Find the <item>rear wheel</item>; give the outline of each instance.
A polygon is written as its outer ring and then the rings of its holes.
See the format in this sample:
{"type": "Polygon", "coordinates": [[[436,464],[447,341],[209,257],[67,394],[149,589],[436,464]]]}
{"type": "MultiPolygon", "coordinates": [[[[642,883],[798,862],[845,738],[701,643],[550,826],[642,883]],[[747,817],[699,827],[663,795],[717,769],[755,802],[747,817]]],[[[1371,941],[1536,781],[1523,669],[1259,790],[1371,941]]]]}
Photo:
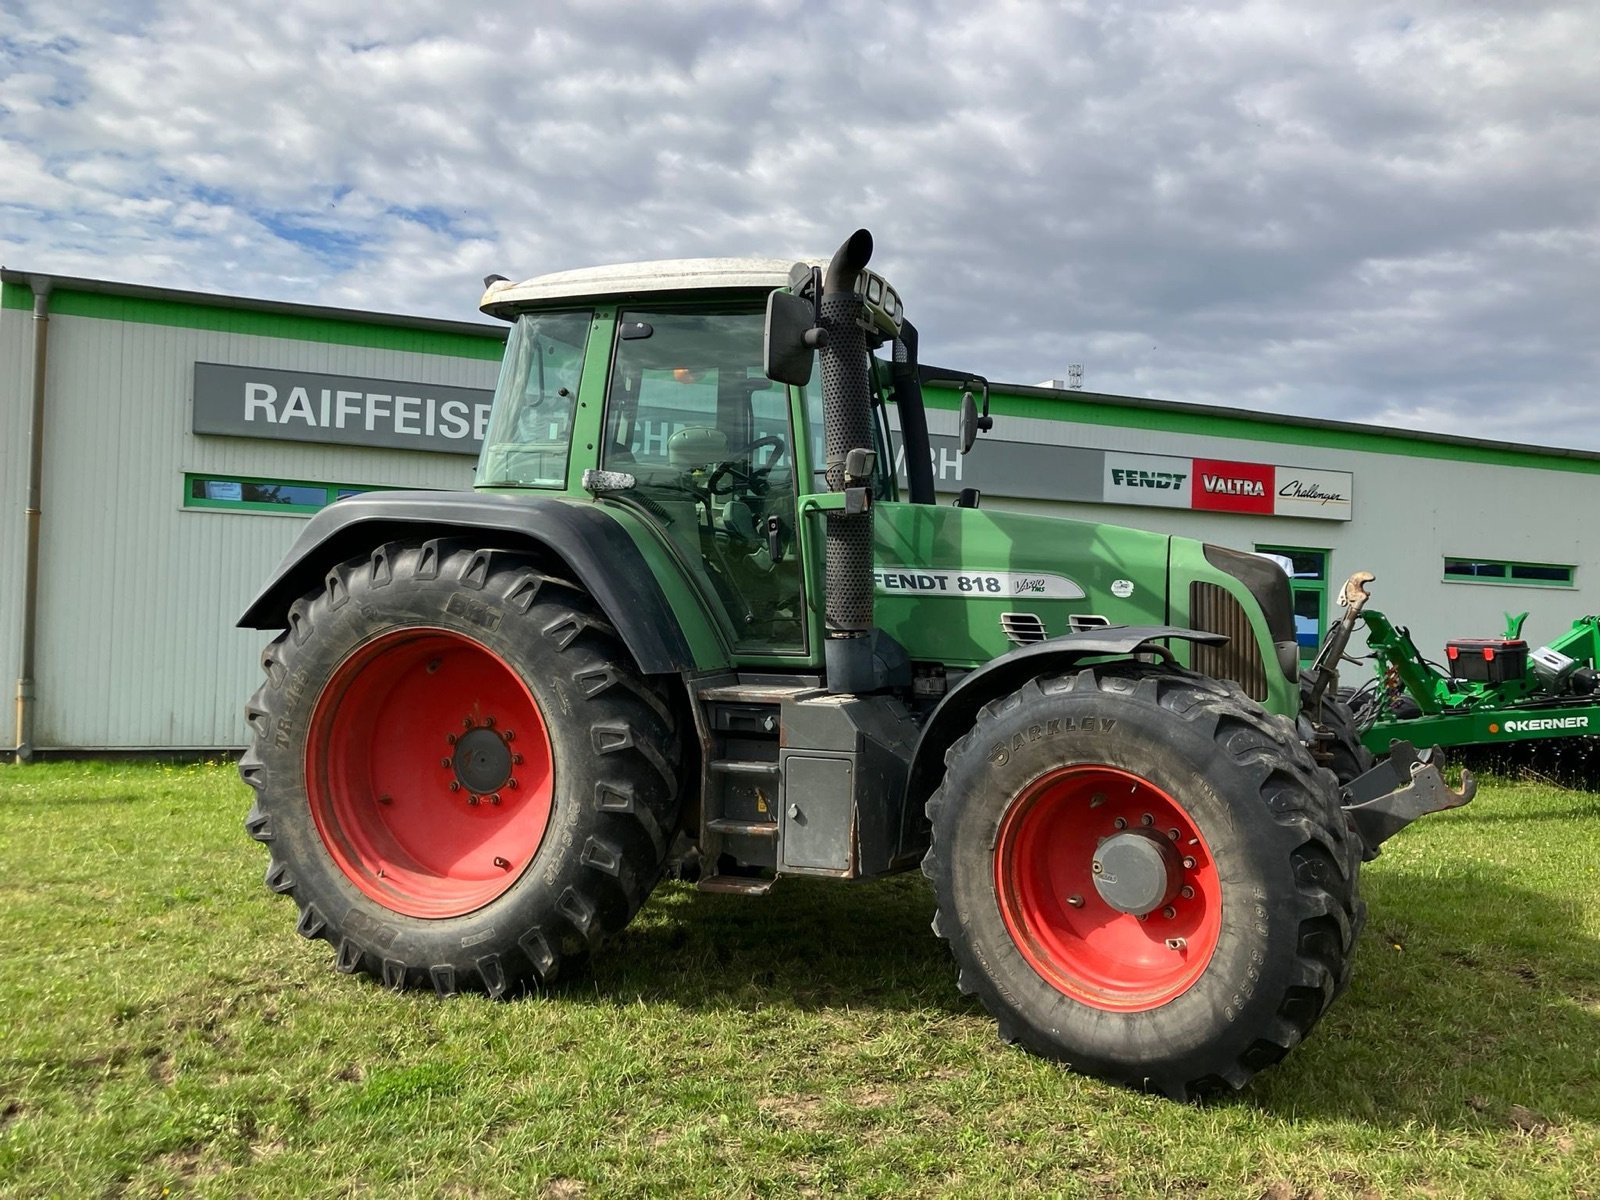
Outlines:
{"type": "Polygon", "coordinates": [[[923,868],[934,882],[938,906],[935,929],[951,943],[964,992],[975,993],[997,1019],[1002,1037],[1087,1072],[1180,1097],[1241,1085],[1304,1039],[1344,981],[1365,909],[1357,895],[1360,844],[1348,830],[1331,776],[1315,766],[1287,720],[1267,715],[1232,686],[1170,668],[1120,662],[1034,682],[983,709],[972,732],[946,754],[946,778],[928,804],[934,842],[923,868]]]}
{"type": "Polygon", "coordinates": [[[658,878],[678,813],[677,749],[670,706],[639,674],[582,589],[544,573],[527,557],[437,539],[420,545],[392,544],[334,569],[322,590],[293,605],[288,629],[262,655],[267,678],[246,709],[253,737],[240,771],[258,794],[245,828],[270,848],[267,886],[292,895],[300,909],[299,931],[333,944],[340,970],[368,972],[394,988],[429,984],[443,994],[474,987],[498,996],[560,975],[631,918],[658,878]]]}

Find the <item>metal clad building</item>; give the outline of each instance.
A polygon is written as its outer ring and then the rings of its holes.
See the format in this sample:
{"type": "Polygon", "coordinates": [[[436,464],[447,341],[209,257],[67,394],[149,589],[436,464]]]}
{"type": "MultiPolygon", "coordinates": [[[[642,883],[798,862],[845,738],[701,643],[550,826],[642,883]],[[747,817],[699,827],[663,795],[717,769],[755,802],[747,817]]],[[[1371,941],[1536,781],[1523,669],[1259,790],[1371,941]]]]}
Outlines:
{"type": "MultiPolygon", "coordinates": [[[[0,289],[0,677],[10,698],[21,675],[31,413],[34,381],[35,287],[48,293],[32,745],[41,750],[177,750],[231,748],[244,744],[242,704],[257,684],[262,634],[232,625],[311,512],[349,491],[383,487],[469,488],[478,433],[503,341],[502,327],[330,309],[2,271],[0,289]]],[[[954,448],[956,390],[929,389],[937,484],[945,495],[978,486],[987,505],[1149,528],[1277,554],[1291,562],[1304,647],[1337,615],[1338,584],[1356,569],[1375,572],[1374,605],[1410,628],[1421,651],[1437,658],[1449,636],[1497,636],[1508,612],[1530,611],[1526,637],[1536,646],[1600,605],[1600,545],[1586,523],[1560,517],[1600,503],[1600,455],[1049,388],[994,385],[995,428],[963,459],[954,448]]],[[[15,746],[8,710],[0,750],[15,746]]]]}
{"type": "MultiPolygon", "coordinates": [[[[233,628],[233,622],[292,540],[308,507],[252,505],[242,499],[248,480],[340,487],[471,487],[474,455],[193,433],[197,364],[224,364],[400,382],[421,393],[430,383],[492,391],[503,339],[502,329],[201,296],[59,278],[50,280],[40,533],[33,745],[42,749],[173,749],[234,747],[245,742],[241,702],[257,685],[260,632],[233,628]],[[195,497],[196,481],[222,499],[195,497]]],[[[3,530],[0,534],[0,678],[18,680],[34,322],[30,278],[7,271],[0,314],[0,453],[4,453],[3,530]]]]}

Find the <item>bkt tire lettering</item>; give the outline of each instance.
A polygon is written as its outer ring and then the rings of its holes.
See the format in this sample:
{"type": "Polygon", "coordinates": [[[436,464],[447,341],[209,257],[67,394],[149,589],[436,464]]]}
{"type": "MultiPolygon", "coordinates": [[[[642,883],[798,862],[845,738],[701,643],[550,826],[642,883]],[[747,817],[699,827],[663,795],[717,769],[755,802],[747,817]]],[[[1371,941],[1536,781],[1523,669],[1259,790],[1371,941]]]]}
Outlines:
{"type": "Polygon", "coordinates": [[[1025,733],[1014,734],[1010,742],[998,742],[989,751],[988,760],[997,765],[1003,765],[1008,762],[1012,754],[1025,746],[1042,738],[1068,732],[1110,733],[1116,725],[1115,719],[1090,717],[1076,719],[1070,718],[1050,719],[1029,726],[1025,733]]]}

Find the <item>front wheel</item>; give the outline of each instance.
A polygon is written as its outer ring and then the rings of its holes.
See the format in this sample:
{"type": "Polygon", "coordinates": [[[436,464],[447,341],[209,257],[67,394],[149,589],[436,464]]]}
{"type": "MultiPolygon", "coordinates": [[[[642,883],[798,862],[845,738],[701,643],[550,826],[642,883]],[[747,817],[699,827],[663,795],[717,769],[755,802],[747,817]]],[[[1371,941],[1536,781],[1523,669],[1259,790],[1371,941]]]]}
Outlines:
{"type": "Polygon", "coordinates": [[[963,991],[976,994],[998,1021],[1001,1037],[1086,1072],[1180,1098],[1241,1085],[1308,1035],[1345,981],[1365,909],[1356,892],[1361,850],[1344,819],[1332,777],[1315,766],[1288,720],[1268,715],[1232,686],[1170,667],[1118,662],[1033,682],[982,709],[974,729],[949,750],[945,780],[927,804],[934,840],[924,865],[937,893],[936,930],[951,943],[963,991]]]}
{"type": "Polygon", "coordinates": [[[419,544],[392,543],[334,568],[321,589],[293,604],[287,629],[262,655],[266,678],[246,709],[252,737],[240,774],[258,792],[245,829],[271,851],[266,884],[298,903],[300,933],[332,944],[340,970],[367,972],[395,988],[430,985],[443,995],[471,987],[498,996],[559,977],[631,918],[657,880],[678,819],[678,748],[669,704],[636,670],[614,633],[581,587],[542,571],[526,556],[437,539],[419,544]]]}

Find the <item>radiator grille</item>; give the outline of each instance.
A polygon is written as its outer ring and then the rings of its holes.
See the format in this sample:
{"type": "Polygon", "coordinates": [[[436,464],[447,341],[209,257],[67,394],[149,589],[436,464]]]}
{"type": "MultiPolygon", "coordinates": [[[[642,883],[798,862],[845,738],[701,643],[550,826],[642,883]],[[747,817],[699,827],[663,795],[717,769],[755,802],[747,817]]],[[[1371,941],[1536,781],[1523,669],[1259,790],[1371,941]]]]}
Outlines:
{"type": "Polygon", "coordinates": [[[1222,646],[1194,645],[1193,650],[1193,668],[1212,677],[1236,681],[1251,698],[1259,701],[1267,699],[1267,678],[1257,638],[1243,607],[1233,595],[1219,585],[1198,581],[1192,583],[1190,591],[1191,625],[1198,630],[1226,634],[1230,640],[1222,646]]]}

